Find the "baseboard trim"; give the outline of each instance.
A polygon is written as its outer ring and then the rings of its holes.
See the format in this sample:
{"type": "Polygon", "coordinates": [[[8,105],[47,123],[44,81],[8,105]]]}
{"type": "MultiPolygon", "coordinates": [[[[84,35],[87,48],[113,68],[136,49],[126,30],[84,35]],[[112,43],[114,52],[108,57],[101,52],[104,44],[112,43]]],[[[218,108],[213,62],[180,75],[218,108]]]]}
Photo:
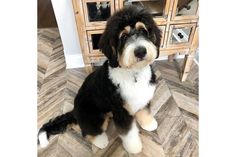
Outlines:
{"type": "Polygon", "coordinates": [[[194,58],[194,62],[198,65],[196,66],[199,66],[199,62],[194,58]]]}
{"type": "Polygon", "coordinates": [[[75,54],[71,55],[65,54],[66,65],[66,69],[79,68],[80,68],[85,66],[83,60],[82,54],[75,54]]]}
{"type": "MultiPolygon", "coordinates": [[[[186,56],[184,55],[177,55],[176,54],[175,59],[182,59],[186,56]]],[[[162,56],[157,59],[158,60],[168,60],[168,56],[162,56]]],[[[193,60],[197,65],[198,67],[199,65],[199,63],[197,59],[195,57],[193,60]]]]}
{"type": "MultiPolygon", "coordinates": [[[[168,60],[168,56],[161,56],[157,59],[155,60],[168,60]]],[[[184,55],[175,55],[175,58],[173,59],[182,59],[186,56],[184,55]]]]}

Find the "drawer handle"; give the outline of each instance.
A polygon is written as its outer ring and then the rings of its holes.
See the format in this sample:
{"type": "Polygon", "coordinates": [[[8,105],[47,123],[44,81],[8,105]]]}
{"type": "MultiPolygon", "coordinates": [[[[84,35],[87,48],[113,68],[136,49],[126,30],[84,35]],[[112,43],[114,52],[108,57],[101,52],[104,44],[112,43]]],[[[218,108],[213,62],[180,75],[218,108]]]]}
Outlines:
{"type": "Polygon", "coordinates": [[[180,38],[181,40],[184,36],[180,33],[178,33],[178,35],[180,38]]]}

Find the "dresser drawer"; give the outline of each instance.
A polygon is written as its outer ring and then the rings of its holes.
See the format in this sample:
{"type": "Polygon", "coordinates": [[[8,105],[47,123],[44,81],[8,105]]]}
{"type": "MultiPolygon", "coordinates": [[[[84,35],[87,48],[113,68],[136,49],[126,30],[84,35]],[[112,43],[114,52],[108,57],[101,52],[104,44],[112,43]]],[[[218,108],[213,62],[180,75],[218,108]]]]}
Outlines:
{"type": "Polygon", "coordinates": [[[199,0],[175,0],[173,7],[172,18],[172,20],[189,20],[198,18],[198,12],[199,0]]]}
{"type": "Polygon", "coordinates": [[[114,0],[83,0],[83,6],[85,19],[85,23],[87,27],[98,26],[105,25],[107,20],[114,12],[114,0]]]}
{"type": "Polygon", "coordinates": [[[173,47],[190,46],[191,44],[195,29],[196,25],[196,23],[192,24],[184,24],[174,25],[170,25],[169,35],[167,45],[169,47],[173,47]]]}
{"type": "Polygon", "coordinates": [[[99,40],[104,30],[94,30],[92,31],[87,31],[87,34],[89,46],[89,51],[90,55],[94,56],[95,55],[101,55],[103,54],[99,51],[98,42],[99,44],[99,40]]]}
{"type": "Polygon", "coordinates": [[[122,7],[132,5],[140,6],[145,8],[153,15],[154,19],[158,24],[162,24],[166,23],[168,17],[170,2],[170,0],[120,0],[120,6],[122,7]]]}

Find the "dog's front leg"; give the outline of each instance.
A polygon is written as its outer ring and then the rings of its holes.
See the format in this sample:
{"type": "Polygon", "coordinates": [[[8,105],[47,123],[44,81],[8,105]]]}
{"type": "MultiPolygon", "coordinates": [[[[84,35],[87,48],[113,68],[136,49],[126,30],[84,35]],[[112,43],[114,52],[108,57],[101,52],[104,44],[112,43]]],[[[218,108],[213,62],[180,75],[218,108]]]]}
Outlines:
{"type": "Polygon", "coordinates": [[[135,117],[140,126],[145,130],[149,131],[153,131],[153,130],[157,129],[158,124],[154,117],[153,116],[151,112],[148,108],[145,108],[139,111],[135,114],[135,117]]]}
{"type": "Polygon", "coordinates": [[[114,112],[113,110],[113,117],[116,127],[117,128],[120,135],[119,136],[121,137],[123,145],[127,152],[132,153],[138,153],[142,151],[142,143],[139,134],[139,130],[136,124],[136,121],[133,116],[129,114],[129,113],[125,108],[121,107],[116,109],[114,112]]]}

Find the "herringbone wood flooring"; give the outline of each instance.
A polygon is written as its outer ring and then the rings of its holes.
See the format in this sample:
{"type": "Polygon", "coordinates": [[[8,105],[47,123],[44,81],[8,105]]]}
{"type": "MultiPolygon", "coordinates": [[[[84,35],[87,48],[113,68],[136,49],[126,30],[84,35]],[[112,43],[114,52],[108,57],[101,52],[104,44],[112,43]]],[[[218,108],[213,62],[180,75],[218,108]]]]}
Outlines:
{"type": "MultiPolygon", "coordinates": [[[[171,62],[165,61],[158,61],[154,63],[154,67],[158,82],[151,108],[154,115],[157,120],[159,125],[158,129],[152,132],[148,132],[140,129],[140,132],[143,144],[143,149],[142,153],[136,155],[128,154],[123,148],[120,140],[117,135],[113,122],[109,124],[108,132],[109,138],[109,144],[106,148],[101,150],[92,145],[87,141],[83,139],[78,126],[74,126],[68,127],[66,133],[55,136],[50,139],[50,144],[46,149],[38,148],[38,156],[41,157],[125,157],[131,156],[140,157],[198,157],[198,66],[194,64],[186,82],[181,83],[179,77],[183,60],[171,62]]],[[[39,29],[38,32],[38,128],[50,119],[70,110],[73,108],[73,100],[77,92],[87,75],[83,68],[66,70],[62,44],[59,33],[57,29],[39,29]]]]}

